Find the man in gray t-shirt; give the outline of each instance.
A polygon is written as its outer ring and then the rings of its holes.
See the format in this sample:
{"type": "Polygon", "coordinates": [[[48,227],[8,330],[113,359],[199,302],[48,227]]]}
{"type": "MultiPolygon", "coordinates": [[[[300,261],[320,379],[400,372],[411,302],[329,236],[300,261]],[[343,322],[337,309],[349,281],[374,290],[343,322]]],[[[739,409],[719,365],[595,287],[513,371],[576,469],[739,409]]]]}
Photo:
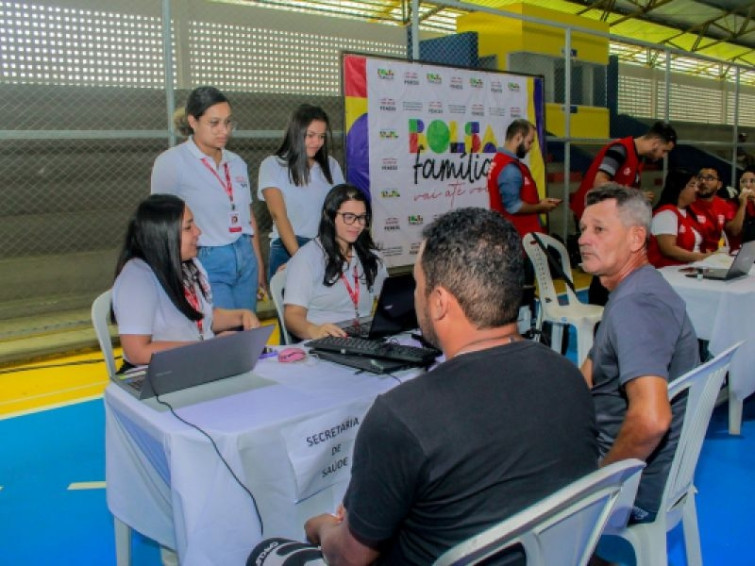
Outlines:
{"type": "Polygon", "coordinates": [[[587,206],[580,223],[582,233],[579,242],[585,271],[599,277],[601,282],[611,293],[592,349],[581,370],[591,389],[595,406],[602,465],[632,457],[645,460],[648,464],[643,474],[632,518],[636,522],[652,521],[656,515],[683,421],[683,400],[669,404],[666,384],[697,365],[699,361],[697,340],[683,301],[657,271],[648,264],[646,250],[651,214],[649,205],[638,191],[610,183],[588,193],[587,206]]]}

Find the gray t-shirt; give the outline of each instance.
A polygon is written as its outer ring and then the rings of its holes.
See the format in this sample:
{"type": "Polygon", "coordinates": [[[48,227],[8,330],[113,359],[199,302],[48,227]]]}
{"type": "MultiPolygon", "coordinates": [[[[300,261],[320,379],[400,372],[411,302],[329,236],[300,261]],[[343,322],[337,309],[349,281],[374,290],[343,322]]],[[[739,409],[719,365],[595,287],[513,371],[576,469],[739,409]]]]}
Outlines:
{"type": "MultiPolygon", "coordinates": [[[[699,353],[696,335],[686,311],[686,305],[655,268],[648,265],[636,270],[626,277],[610,295],[590,354],[593,364],[593,394],[598,430],[598,439],[601,455],[605,455],[613,444],[622,425],[628,405],[624,385],[635,378],[648,375],[659,376],[671,381],[695,367],[699,362],[699,353]]],[[[682,425],[685,398],[679,398],[672,406],[673,417],[670,431],[647,461],[635,504],[647,511],[657,512],[682,425]]]]}

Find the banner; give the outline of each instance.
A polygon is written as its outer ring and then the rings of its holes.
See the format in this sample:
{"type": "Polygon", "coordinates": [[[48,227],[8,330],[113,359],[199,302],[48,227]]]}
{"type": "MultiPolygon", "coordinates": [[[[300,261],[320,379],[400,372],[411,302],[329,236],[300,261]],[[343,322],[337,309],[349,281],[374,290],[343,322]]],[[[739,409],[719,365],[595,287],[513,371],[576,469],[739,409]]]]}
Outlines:
{"type": "Polygon", "coordinates": [[[469,206],[489,207],[486,175],[494,154],[504,141],[506,128],[515,118],[526,118],[536,125],[536,144],[526,159],[540,190],[544,196],[544,103],[542,93],[542,78],[488,71],[457,68],[357,55],[345,55],[343,61],[344,76],[347,180],[370,195],[373,211],[372,234],[389,266],[412,265],[420,244],[422,228],[438,216],[452,209],[469,206]]]}

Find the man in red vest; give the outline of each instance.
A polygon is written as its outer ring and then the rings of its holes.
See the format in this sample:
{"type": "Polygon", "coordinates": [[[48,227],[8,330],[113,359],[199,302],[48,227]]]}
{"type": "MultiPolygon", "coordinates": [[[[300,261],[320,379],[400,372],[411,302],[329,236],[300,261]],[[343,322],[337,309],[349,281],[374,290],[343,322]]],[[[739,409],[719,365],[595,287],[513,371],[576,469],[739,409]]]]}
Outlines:
{"type": "Polygon", "coordinates": [[[722,182],[717,170],[713,167],[705,167],[700,170],[698,177],[699,182],[697,198],[689,207],[701,228],[702,242],[701,251],[716,251],[725,231],[729,239],[738,237],[741,231],[746,207],[746,200],[740,199],[739,206],[716,195],[721,188],[722,182]]]}
{"type": "Polygon", "coordinates": [[[521,161],[531,149],[535,138],[535,126],[525,119],[516,119],[507,128],[505,142],[493,159],[488,175],[488,189],[490,200],[490,208],[499,212],[513,224],[521,236],[531,232],[544,232],[538,214],[548,213],[561,203],[561,199],[549,198],[540,198],[536,184],[527,165],[521,161]]]}
{"type": "MultiPolygon", "coordinates": [[[[674,148],[677,138],[676,132],[668,123],[656,122],[644,136],[634,138],[628,137],[615,140],[603,147],[593,161],[582,181],[578,190],[570,196],[570,206],[578,224],[585,207],[585,195],[591,189],[611,181],[618,184],[640,189],[640,177],[645,160],[654,161],[662,159],[674,148]]],[[[648,201],[652,202],[654,195],[652,191],[644,191],[648,201]]]]}

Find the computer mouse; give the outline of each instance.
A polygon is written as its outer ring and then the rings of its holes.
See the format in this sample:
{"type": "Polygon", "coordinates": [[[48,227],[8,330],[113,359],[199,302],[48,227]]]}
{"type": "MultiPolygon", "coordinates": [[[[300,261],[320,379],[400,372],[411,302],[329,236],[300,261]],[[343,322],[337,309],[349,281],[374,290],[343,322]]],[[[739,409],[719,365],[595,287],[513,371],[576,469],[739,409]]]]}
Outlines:
{"type": "Polygon", "coordinates": [[[282,350],[278,353],[278,361],[284,363],[288,363],[300,361],[306,358],[307,354],[303,349],[291,347],[292,348],[286,348],[282,350]]]}

